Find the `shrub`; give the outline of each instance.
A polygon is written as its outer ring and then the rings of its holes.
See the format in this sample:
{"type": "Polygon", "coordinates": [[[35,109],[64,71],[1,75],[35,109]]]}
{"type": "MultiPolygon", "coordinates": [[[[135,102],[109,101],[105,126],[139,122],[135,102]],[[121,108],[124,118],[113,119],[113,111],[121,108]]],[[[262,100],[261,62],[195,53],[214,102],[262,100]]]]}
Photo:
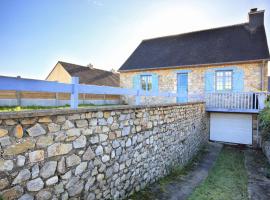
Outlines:
{"type": "Polygon", "coordinates": [[[270,138],[270,107],[267,106],[266,108],[259,113],[259,124],[262,135],[263,140],[269,140],[270,138]]]}

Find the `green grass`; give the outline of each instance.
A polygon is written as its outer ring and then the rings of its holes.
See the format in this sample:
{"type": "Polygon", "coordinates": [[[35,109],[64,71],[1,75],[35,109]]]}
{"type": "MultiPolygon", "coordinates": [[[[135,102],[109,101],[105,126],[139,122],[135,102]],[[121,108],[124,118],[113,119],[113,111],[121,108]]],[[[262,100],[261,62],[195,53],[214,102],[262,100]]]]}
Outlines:
{"type": "Polygon", "coordinates": [[[185,175],[190,171],[197,165],[199,161],[203,159],[204,155],[208,152],[208,148],[204,147],[192,158],[192,160],[187,163],[184,167],[181,166],[173,168],[170,174],[160,179],[155,183],[146,187],[146,188],[140,191],[135,193],[126,199],[137,200],[148,200],[155,199],[159,196],[159,192],[166,192],[165,186],[173,182],[178,180],[181,177],[185,175]]]}
{"type": "MultiPolygon", "coordinates": [[[[36,110],[53,109],[63,109],[68,108],[71,106],[69,105],[66,105],[62,106],[0,106],[0,112],[4,112],[19,111],[32,110],[36,110]]],[[[99,106],[108,106],[113,104],[104,104],[100,105],[88,104],[80,104],[79,107],[82,108],[92,107],[99,106]]]]}
{"type": "Polygon", "coordinates": [[[243,200],[248,199],[247,188],[248,179],[244,164],[244,153],[240,150],[235,148],[227,147],[225,146],[222,150],[214,166],[206,180],[198,187],[196,189],[193,193],[188,200],[243,200]]]}

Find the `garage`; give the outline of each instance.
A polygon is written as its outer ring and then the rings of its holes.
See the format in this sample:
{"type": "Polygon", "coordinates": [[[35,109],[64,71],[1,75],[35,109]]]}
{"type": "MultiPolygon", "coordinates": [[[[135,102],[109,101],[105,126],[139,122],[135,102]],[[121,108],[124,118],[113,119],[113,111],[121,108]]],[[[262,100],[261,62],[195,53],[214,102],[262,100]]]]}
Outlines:
{"type": "Polygon", "coordinates": [[[232,143],[243,144],[252,144],[252,115],[250,114],[246,114],[226,113],[211,113],[210,116],[210,140],[215,141],[232,143]]]}

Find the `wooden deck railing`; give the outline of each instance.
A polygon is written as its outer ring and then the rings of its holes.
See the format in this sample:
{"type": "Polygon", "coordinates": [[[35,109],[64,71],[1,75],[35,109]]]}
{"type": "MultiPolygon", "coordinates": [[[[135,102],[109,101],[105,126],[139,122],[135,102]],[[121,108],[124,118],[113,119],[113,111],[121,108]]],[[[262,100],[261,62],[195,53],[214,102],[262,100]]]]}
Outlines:
{"type": "Polygon", "coordinates": [[[256,113],[260,110],[264,108],[264,102],[268,94],[269,93],[259,92],[261,93],[253,92],[225,92],[223,93],[207,93],[205,96],[206,107],[208,111],[222,111],[226,112],[230,111],[233,112],[237,111],[242,112],[252,112],[256,113]]]}

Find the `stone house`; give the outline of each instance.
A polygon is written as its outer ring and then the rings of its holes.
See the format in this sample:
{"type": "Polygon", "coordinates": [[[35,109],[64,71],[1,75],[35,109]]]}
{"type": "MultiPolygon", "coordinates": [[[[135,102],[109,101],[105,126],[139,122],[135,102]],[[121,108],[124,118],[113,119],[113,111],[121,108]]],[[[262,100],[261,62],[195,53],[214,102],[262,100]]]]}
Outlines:
{"type": "Polygon", "coordinates": [[[92,65],[86,66],[79,65],[65,62],[61,61],[58,61],[54,68],[52,70],[48,75],[45,80],[52,81],[57,81],[65,83],[71,83],[71,77],[79,77],[80,84],[100,85],[108,86],[119,87],[119,73],[112,71],[107,71],[95,68],[92,65]]]}
{"type": "MultiPolygon", "coordinates": [[[[145,91],[176,92],[184,96],[181,98],[168,99],[152,98],[151,102],[156,101],[157,103],[166,101],[175,102],[184,102],[191,98],[199,97],[205,94],[205,92],[221,92],[226,91],[243,92],[266,91],[268,87],[267,70],[267,62],[269,59],[269,55],[264,24],[264,11],[259,11],[252,9],[249,13],[249,21],[245,23],[182,34],[162,37],[144,40],[140,44],[126,61],[119,69],[120,75],[120,86],[123,87],[141,89],[145,91]]],[[[130,98],[126,101],[134,104],[134,99],[130,98]]]]}
{"type": "MultiPolygon", "coordinates": [[[[248,22],[234,25],[187,33],[144,40],[140,44],[120,68],[120,87],[133,88],[145,92],[174,92],[178,94],[178,97],[145,97],[141,99],[141,103],[154,103],[171,102],[206,101],[206,107],[210,114],[210,139],[220,141],[249,144],[259,143],[259,137],[257,124],[258,103],[261,102],[257,92],[267,91],[268,87],[268,62],[270,58],[264,24],[264,10],[258,10],[255,8],[248,13],[248,22]],[[231,127],[231,133],[225,133],[227,127],[231,127]]],[[[135,97],[125,97],[124,100],[131,105],[135,103],[135,97]]]]}

